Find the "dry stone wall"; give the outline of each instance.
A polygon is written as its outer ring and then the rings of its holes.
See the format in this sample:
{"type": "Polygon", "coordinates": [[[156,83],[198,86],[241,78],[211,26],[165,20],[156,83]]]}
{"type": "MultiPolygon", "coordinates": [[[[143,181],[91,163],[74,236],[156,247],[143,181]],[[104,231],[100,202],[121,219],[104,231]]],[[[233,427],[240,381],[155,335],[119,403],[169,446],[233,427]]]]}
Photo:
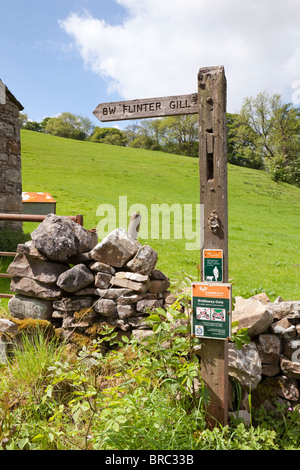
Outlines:
{"type": "Polygon", "coordinates": [[[237,297],[232,319],[239,322],[238,328],[246,328],[251,341],[240,350],[236,349],[234,343],[229,343],[229,376],[236,380],[240,383],[245,394],[252,392],[252,405],[258,408],[262,406],[268,411],[275,410],[278,403],[284,404],[287,410],[293,408],[300,403],[300,301],[284,301],[279,297],[275,302],[271,302],[266,294],[260,294],[247,299],[237,297]]]}
{"type": "MultiPolygon", "coordinates": [[[[20,320],[30,318],[50,321],[62,337],[72,341],[75,335],[87,340],[97,337],[104,324],[110,325],[123,335],[133,335],[139,339],[153,333],[146,321],[149,312],[158,308],[166,308],[177,299],[169,290],[170,283],[168,278],[156,268],[158,253],[148,245],[142,245],[121,228],[115,230],[99,243],[94,232],[86,230],[68,218],[50,214],[32,234],[31,241],[18,246],[16,257],[7,270],[12,277],[11,288],[15,295],[8,304],[12,317],[20,320]]],[[[237,297],[232,320],[238,322],[238,328],[247,328],[251,341],[238,350],[233,342],[229,342],[229,377],[239,382],[245,395],[251,391],[253,404],[258,407],[262,405],[267,409],[273,409],[279,401],[292,408],[300,402],[300,301],[283,301],[280,297],[273,303],[264,293],[247,299],[237,297]]],[[[6,320],[0,323],[0,332],[9,327],[6,320]]],[[[196,352],[201,356],[201,345],[196,352]]]]}
{"type": "MultiPolygon", "coordinates": [[[[10,92],[0,79],[0,213],[22,213],[22,188],[21,165],[21,151],[20,132],[19,111],[23,110],[22,106],[10,92]]],[[[0,229],[7,228],[22,229],[22,222],[0,222],[0,229]]]]}
{"type": "Polygon", "coordinates": [[[168,278],[160,271],[155,268],[158,257],[157,252],[147,245],[142,245],[121,228],[115,230],[99,243],[94,232],[88,231],[68,218],[50,214],[45,219],[33,233],[29,242],[18,245],[17,254],[7,271],[12,276],[11,289],[15,294],[8,304],[11,315],[19,319],[31,318],[50,321],[57,327],[66,339],[75,332],[87,337],[91,336],[104,322],[122,331],[131,333],[137,330],[150,328],[144,321],[150,311],[159,307],[164,307],[170,284],[168,278]]]}

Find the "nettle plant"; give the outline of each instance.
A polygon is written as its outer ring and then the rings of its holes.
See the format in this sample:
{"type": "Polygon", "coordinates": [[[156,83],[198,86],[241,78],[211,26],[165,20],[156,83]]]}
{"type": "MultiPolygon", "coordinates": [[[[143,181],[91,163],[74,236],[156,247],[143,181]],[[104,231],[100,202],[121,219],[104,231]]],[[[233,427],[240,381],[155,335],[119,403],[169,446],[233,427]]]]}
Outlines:
{"type": "MultiPolygon", "coordinates": [[[[251,340],[251,339],[248,334],[248,328],[243,328],[237,329],[239,324],[239,322],[237,321],[233,321],[231,325],[232,334],[231,335],[231,341],[235,343],[235,346],[237,350],[241,350],[243,348],[244,344],[248,344],[251,340]]],[[[233,312],[235,305],[235,298],[233,298],[232,301],[232,312],[233,312]]],[[[262,289],[260,292],[264,291],[262,289]]]]}
{"type": "MultiPolygon", "coordinates": [[[[147,338],[147,348],[152,350],[157,359],[159,356],[160,361],[163,365],[163,369],[169,383],[177,383],[185,386],[192,392],[192,396],[195,397],[194,382],[196,378],[201,384],[201,389],[203,393],[203,384],[201,380],[201,376],[198,357],[195,350],[201,345],[201,339],[194,337],[191,333],[191,318],[192,314],[191,299],[191,285],[196,279],[185,273],[181,273],[175,285],[177,293],[175,303],[166,311],[163,309],[157,309],[153,312],[149,312],[148,322],[151,326],[154,334],[147,338]]],[[[238,321],[234,321],[232,325],[231,341],[235,344],[236,349],[241,350],[243,345],[249,343],[248,328],[242,328],[238,329],[238,321]]]]}
{"type": "Polygon", "coordinates": [[[234,329],[238,327],[239,321],[234,321],[236,322],[232,322],[232,332],[231,341],[235,343],[236,349],[240,350],[243,348],[244,344],[248,344],[250,342],[250,338],[248,334],[248,328],[241,328],[239,329],[235,332],[233,332],[234,329]]]}

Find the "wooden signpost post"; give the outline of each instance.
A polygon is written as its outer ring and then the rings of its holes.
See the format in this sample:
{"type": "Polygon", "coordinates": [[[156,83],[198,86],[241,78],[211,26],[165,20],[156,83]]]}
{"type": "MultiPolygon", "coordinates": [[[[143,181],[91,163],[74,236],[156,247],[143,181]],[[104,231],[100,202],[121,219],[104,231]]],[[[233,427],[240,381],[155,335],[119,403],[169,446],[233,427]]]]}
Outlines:
{"type": "Polygon", "coordinates": [[[187,114],[198,114],[198,108],[197,104],[198,100],[198,96],[195,92],[195,94],[176,96],[146,99],[126,101],[99,104],[96,108],[93,113],[100,121],[105,122],[123,120],[143,119],[148,118],[187,114]]]}
{"type": "MultiPolygon", "coordinates": [[[[204,236],[201,251],[201,281],[205,283],[205,265],[206,253],[210,251],[211,259],[222,273],[222,283],[228,283],[228,217],[227,194],[227,153],[226,110],[226,78],[223,66],[200,68],[198,75],[198,93],[186,95],[98,104],[93,114],[102,122],[160,117],[173,115],[198,114],[199,118],[199,160],[200,182],[200,204],[204,206],[204,216],[201,222],[201,232],[204,236]],[[220,253],[223,254],[220,262],[220,253]]],[[[226,425],[228,418],[228,341],[216,338],[203,338],[201,349],[201,376],[210,394],[210,401],[207,411],[207,422],[211,428],[217,424],[226,425]]]]}

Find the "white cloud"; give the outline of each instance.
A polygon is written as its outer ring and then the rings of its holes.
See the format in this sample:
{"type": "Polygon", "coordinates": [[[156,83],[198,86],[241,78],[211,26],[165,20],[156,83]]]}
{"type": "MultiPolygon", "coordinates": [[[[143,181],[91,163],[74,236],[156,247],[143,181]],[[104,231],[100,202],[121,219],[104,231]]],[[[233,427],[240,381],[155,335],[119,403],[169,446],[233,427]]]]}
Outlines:
{"type": "Polygon", "coordinates": [[[123,99],[143,98],[197,92],[197,72],[200,67],[215,65],[224,65],[228,83],[228,111],[233,112],[239,110],[242,100],[247,96],[255,96],[258,92],[266,90],[271,93],[286,93],[286,99],[291,101],[293,92],[292,83],[300,77],[300,31],[299,26],[300,4],[297,0],[211,0],[127,0],[115,0],[128,11],[122,24],[112,26],[101,19],[94,18],[88,13],[81,15],[74,13],[59,24],[73,38],[86,66],[107,80],[109,91],[117,91],[123,99]]]}

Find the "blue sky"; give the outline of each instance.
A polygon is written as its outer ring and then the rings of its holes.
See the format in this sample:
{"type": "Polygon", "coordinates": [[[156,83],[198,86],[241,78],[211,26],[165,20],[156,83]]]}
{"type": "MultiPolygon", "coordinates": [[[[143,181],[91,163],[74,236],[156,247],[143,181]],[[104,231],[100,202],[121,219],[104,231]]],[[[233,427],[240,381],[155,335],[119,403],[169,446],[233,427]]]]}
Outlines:
{"type": "Polygon", "coordinates": [[[228,83],[228,112],[237,112],[240,108],[244,97],[253,96],[262,91],[281,94],[285,100],[300,104],[300,4],[298,0],[205,0],[0,0],[0,58],[1,62],[0,77],[10,90],[23,105],[30,119],[40,121],[47,116],[54,116],[65,111],[89,117],[95,125],[108,126],[97,121],[92,112],[97,105],[102,102],[190,93],[197,92],[197,73],[200,67],[215,65],[224,65],[228,83]]]}
{"type": "MultiPolygon", "coordinates": [[[[86,8],[92,14],[113,24],[120,22],[124,16],[125,9],[111,0],[13,0],[0,0],[0,14],[2,18],[0,32],[0,77],[10,90],[22,104],[31,120],[41,121],[45,116],[53,116],[65,111],[89,117],[96,125],[98,122],[91,113],[99,102],[107,99],[106,85],[103,80],[92,71],[85,68],[81,57],[73,47],[69,37],[60,26],[58,21],[65,19],[73,10],[83,15],[86,8]]],[[[117,93],[112,99],[121,99],[117,93]]]]}

